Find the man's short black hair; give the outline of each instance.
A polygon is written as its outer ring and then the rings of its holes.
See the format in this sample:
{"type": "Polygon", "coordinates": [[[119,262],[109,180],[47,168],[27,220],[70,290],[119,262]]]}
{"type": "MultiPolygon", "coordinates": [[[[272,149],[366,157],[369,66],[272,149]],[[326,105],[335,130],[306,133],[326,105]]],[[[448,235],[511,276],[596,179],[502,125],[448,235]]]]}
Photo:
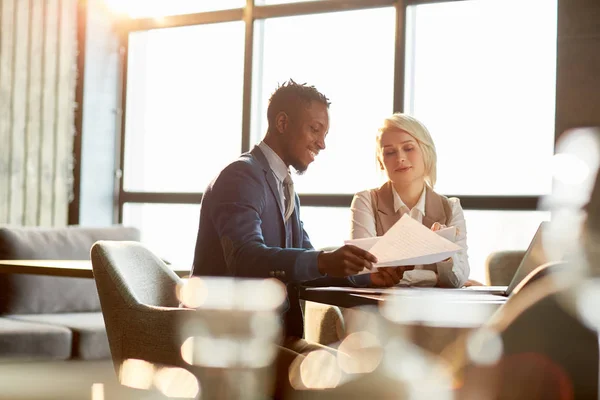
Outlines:
{"type": "Polygon", "coordinates": [[[328,108],[331,103],[328,98],[314,87],[305,83],[301,84],[296,83],[294,80],[290,79],[279,86],[271,96],[269,101],[269,105],[267,111],[267,117],[270,128],[275,125],[275,118],[279,112],[284,111],[292,118],[295,116],[295,112],[300,105],[309,106],[311,102],[316,101],[326,105],[328,108]]]}

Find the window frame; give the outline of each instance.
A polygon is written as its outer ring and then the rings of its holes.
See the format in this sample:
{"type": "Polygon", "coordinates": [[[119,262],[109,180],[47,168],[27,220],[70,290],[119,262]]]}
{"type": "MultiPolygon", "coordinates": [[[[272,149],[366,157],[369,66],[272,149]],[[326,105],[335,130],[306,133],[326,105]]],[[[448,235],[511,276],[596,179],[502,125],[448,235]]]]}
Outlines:
{"type": "MultiPolygon", "coordinates": [[[[295,16],[377,8],[394,6],[396,10],[396,20],[394,66],[394,87],[393,110],[401,113],[404,109],[407,7],[416,5],[462,1],[466,0],[325,0],[263,6],[254,4],[255,0],[247,0],[244,8],[181,15],[167,16],[159,20],[152,18],[135,19],[122,22],[118,27],[120,52],[119,69],[119,91],[118,107],[116,111],[117,121],[117,153],[115,170],[114,203],[113,221],[122,224],[124,204],[132,203],[200,204],[203,192],[151,192],[125,191],[123,185],[123,176],[125,152],[125,133],[129,34],[137,31],[236,21],[243,21],[245,26],[243,102],[242,129],[240,152],[250,151],[251,135],[251,113],[253,68],[261,63],[253,63],[255,57],[262,57],[254,49],[255,21],[287,16],[295,16]]],[[[458,195],[450,193],[444,195],[460,197],[462,208],[472,210],[497,210],[532,211],[537,210],[540,196],[490,196],[458,195]]],[[[354,194],[302,194],[300,198],[302,205],[321,207],[349,207],[354,194]]],[[[555,132],[555,143],[558,136],[555,132]]]]}

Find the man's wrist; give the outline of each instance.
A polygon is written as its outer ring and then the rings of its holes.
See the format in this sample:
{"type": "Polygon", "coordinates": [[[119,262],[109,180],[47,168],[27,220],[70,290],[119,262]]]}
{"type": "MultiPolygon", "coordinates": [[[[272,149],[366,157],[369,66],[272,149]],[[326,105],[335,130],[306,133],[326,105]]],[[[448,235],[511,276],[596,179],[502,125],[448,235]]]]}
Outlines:
{"type": "Polygon", "coordinates": [[[288,280],[293,282],[300,283],[317,279],[322,277],[318,269],[318,261],[319,251],[311,250],[299,251],[294,266],[292,278],[288,280]]]}
{"type": "Polygon", "coordinates": [[[360,275],[353,275],[348,277],[348,279],[354,286],[359,287],[371,287],[373,286],[372,282],[371,277],[372,274],[362,274],[360,275]]]}
{"type": "Polygon", "coordinates": [[[317,267],[318,271],[322,276],[326,276],[328,274],[326,274],[324,266],[326,262],[325,259],[327,255],[325,251],[320,251],[317,257],[317,267]]]}

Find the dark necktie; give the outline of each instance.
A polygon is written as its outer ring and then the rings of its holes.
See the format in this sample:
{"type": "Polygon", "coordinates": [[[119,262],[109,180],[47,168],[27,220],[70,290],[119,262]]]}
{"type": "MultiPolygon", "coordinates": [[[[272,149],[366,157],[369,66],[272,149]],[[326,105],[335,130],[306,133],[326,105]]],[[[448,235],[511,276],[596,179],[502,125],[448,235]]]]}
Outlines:
{"type": "Polygon", "coordinates": [[[283,182],[285,211],[285,222],[289,219],[292,214],[294,210],[294,188],[292,179],[288,171],[288,173],[286,177],[283,182]]]}

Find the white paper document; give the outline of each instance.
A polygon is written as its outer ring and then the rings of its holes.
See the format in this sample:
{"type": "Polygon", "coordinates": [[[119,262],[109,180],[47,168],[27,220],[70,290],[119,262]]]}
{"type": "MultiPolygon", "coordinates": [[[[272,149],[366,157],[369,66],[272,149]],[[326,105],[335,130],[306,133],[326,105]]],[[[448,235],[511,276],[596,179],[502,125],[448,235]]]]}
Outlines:
{"type": "MultiPolygon", "coordinates": [[[[456,235],[456,228],[452,227],[434,232],[406,214],[391,227],[382,237],[348,240],[344,243],[354,245],[368,251],[377,257],[378,263],[374,264],[375,267],[420,265],[436,263],[448,258],[462,248],[453,242],[456,235]]],[[[366,269],[360,273],[368,273],[375,272],[375,269],[370,271],[366,269]]]]}

